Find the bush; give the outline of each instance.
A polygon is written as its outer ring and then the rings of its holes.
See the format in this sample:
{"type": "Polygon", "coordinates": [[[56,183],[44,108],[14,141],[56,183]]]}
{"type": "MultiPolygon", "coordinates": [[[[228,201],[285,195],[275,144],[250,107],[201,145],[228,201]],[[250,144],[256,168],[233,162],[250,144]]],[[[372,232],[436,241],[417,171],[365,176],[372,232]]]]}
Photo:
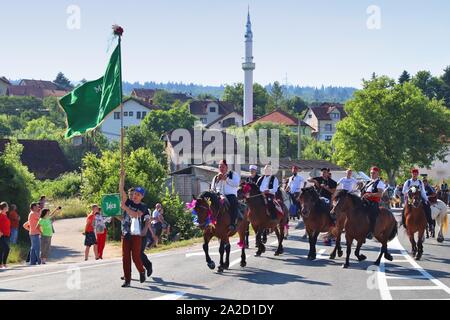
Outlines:
{"type": "MultiPolygon", "coordinates": [[[[103,195],[118,193],[120,166],[120,152],[105,151],[100,159],[95,154],[88,154],[83,160],[83,183],[81,188],[83,199],[92,202],[100,203],[103,195]]],[[[158,201],[166,175],[166,171],[153,154],[148,149],[139,149],[130,153],[130,155],[125,161],[125,166],[127,175],[126,180],[126,188],[141,186],[145,188],[147,192],[143,201],[150,206],[154,206],[158,201]]]]}
{"type": "Polygon", "coordinates": [[[38,199],[41,195],[45,195],[51,198],[59,198],[64,199],[76,197],[80,196],[81,188],[81,174],[74,172],[64,174],[55,180],[48,180],[41,182],[37,182],[37,186],[33,192],[33,198],[38,199]]]}
{"type": "Polygon", "coordinates": [[[68,219],[86,217],[88,212],[90,211],[90,203],[79,198],[68,198],[60,199],[57,198],[49,200],[49,207],[52,211],[61,205],[62,208],[61,213],[56,216],[56,219],[68,219]]]}
{"type": "Polygon", "coordinates": [[[192,238],[201,236],[200,230],[194,226],[192,214],[185,209],[185,204],[181,200],[178,195],[170,193],[168,189],[167,189],[164,197],[161,202],[164,209],[164,218],[166,222],[170,224],[172,229],[168,239],[172,239],[175,235],[180,234],[180,240],[187,240],[192,238]]]}

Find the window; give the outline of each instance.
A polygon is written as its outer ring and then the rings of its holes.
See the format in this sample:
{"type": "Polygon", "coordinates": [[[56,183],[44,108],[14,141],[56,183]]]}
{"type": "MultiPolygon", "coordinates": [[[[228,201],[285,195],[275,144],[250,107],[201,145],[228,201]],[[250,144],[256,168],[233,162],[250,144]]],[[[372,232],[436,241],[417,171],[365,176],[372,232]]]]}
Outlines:
{"type": "Polygon", "coordinates": [[[207,124],[207,119],[206,118],[202,118],[201,121],[203,124],[207,124]]]}
{"type": "Polygon", "coordinates": [[[129,117],[133,117],[134,116],[134,112],[132,111],[129,112],[129,117]]]}
{"type": "Polygon", "coordinates": [[[331,116],[331,118],[335,120],[339,120],[340,118],[340,114],[338,113],[332,113],[331,116]]]}
{"type": "Polygon", "coordinates": [[[124,117],[128,117],[128,112],[124,112],[124,117]]]}
{"type": "Polygon", "coordinates": [[[326,124],[325,127],[325,131],[328,132],[332,132],[332,124],[326,124]]]}
{"type": "Polygon", "coordinates": [[[312,119],[312,114],[309,114],[308,118],[311,119],[312,119]]]}
{"type": "Polygon", "coordinates": [[[120,114],[121,116],[120,112],[115,112],[114,115],[114,119],[116,120],[120,120],[121,119],[120,114]]]}
{"type": "Polygon", "coordinates": [[[210,113],[216,113],[216,107],[211,107],[210,109],[210,113]]]}
{"type": "Polygon", "coordinates": [[[332,140],[333,136],[329,135],[328,134],[325,138],[326,141],[328,142],[332,140]]]}
{"type": "Polygon", "coordinates": [[[138,111],[137,114],[137,119],[141,119],[141,112],[138,111]]]}
{"type": "Polygon", "coordinates": [[[142,119],[146,119],[145,118],[147,114],[147,112],[142,112],[142,119]]]}

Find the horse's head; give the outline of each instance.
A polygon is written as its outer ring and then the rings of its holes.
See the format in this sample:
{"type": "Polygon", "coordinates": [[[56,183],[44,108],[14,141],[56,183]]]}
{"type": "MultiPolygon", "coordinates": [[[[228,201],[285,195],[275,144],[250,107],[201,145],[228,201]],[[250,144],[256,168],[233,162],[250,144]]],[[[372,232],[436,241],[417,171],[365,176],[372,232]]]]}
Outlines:
{"type": "Polygon", "coordinates": [[[421,204],[422,200],[421,192],[420,188],[416,187],[417,186],[412,186],[408,191],[408,203],[414,207],[417,208],[421,204]]]}
{"type": "Polygon", "coordinates": [[[304,215],[308,215],[311,210],[316,204],[320,199],[318,194],[314,187],[309,187],[307,188],[303,188],[301,194],[299,198],[299,202],[301,203],[302,209],[302,214],[304,215]]]}
{"type": "Polygon", "coordinates": [[[342,212],[347,212],[350,202],[351,198],[351,194],[346,190],[342,189],[343,190],[339,190],[333,195],[332,204],[332,209],[330,212],[331,214],[338,215],[342,212]]]}
{"type": "Polygon", "coordinates": [[[258,195],[261,194],[259,187],[256,184],[252,183],[246,183],[242,184],[240,189],[244,198],[249,199],[258,195]]]}
{"type": "Polygon", "coordinates": [[[216,224],[213,217],[214,207],[216,200],[214,197],[217,197],[213,193],[205,192],[197,198],[194,197],[194,201],[191,204],[192,213],[196,219],[196,223],[199,228],[203,230],[207,228],[212,224],[212,225],[216,224]]]}

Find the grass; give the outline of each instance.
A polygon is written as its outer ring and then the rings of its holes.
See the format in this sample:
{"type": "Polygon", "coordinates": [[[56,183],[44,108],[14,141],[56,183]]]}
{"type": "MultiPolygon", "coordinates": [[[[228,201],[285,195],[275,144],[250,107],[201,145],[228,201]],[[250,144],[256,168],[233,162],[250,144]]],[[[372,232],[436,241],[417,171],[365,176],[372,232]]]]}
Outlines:
{"type": "Polygon", "coordinates": [[[23,262],[26,260],[29,250],[29,245],[25,245],[25,244],[20,243],[16,245],[11,245],[11,250],[8,259],[8,263],[11,264],[18,264],[23,262]]]}
{"type": "Polygon", "coordinates": [[[89,204],[86,202],[78,198],[70,198],[68,199],[55,199],[51,201],[50,210],[54,210],[61,205],[62,208],[61,213],[56,216],[56,220],[86,217],[89,210],[89,204]]]}

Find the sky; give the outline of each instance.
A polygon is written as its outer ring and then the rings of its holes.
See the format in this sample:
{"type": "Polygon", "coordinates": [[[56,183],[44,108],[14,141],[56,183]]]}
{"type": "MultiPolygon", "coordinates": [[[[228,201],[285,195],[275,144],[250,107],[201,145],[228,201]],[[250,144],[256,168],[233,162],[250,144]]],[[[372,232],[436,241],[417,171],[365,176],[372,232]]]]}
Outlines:
{"type": "Polygon", "coordinates": [[[437,75],[450,63],[450,0],[276,0],[107,0],[42,0],[38,1],[20,0],[10,1],[0,0],[0,26],[2,33],[0,47],[0,75],[12,79],[28,78],[53,80],[58,72],[62,71],[73,81],[97,79],[103,74],[113,46],[110,26],[115,23],[122,25],[125,30],[123,41],[123,80],[130,81],[182,82],[209,85],[231,84],[243,81],[242,60],[244,56],[244,39],[247,9],[250,4],[254,37],[255,81],[264,85],[275,81],[302,86],[361,86],[361,79],[370,77],[372,73],[397,78],[405,69],[413,74],[420,70],[428,70],[437,75]],[[79,18],[71,9],[71,5],[79,10],[79,18]]]}

